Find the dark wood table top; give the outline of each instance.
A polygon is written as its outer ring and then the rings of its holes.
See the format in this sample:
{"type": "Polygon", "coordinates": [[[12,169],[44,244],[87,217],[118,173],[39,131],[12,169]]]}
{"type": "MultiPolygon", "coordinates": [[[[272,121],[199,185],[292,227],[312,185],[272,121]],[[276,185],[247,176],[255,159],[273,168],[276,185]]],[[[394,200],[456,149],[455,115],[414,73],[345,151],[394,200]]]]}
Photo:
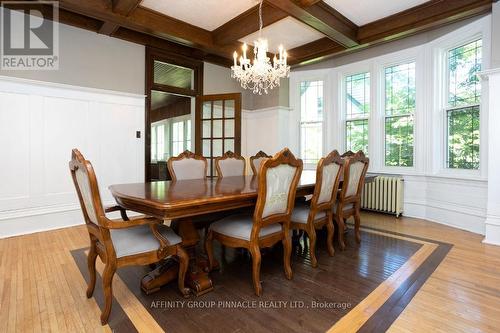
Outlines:
{"type": "MultiPolygon", "coordinates": [[[[257,197],[258,180],[256,176],[233,176],[235,177],[213,178],[173,181],[162,181],[113,185],[109,187],[112,194],[120,205],[125,208],[161,218],[169,219],[200,215],[209,213],[254,205],[257,197]]],[[[316,170],[304,170],[297,191],[297,196],[312,194],[314,189],[316,170]]],[[[367,174],[365,181],[369,182],[373,180],[374,176],[367,174]]]]}

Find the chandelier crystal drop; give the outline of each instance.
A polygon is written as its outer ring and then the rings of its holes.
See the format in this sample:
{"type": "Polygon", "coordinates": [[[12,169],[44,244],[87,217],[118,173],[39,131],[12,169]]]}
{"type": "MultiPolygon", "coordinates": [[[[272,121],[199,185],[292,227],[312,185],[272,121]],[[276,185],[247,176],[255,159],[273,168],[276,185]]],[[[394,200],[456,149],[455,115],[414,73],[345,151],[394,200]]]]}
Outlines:
{"type": "Polygon", "coordinates": [[[259,7],[259,36],[258,40],[254,42],[254,57],[252,61],[247,57],[247,50],[248,48],[246,42],[242,47],[242,56],[238,57],[236,50],[233,55],[234,60],[234,64],[231,68],[231,77],[237,79],[240,83],[242,88],[252,90],[254,94],[262,95],[263,91],[266,95],[269,90],[279,86],[281,78],[289,77],[290,68],[287,64],[287,51],[280,45],[278,54],[274,56],[272,64],[270,59],[267,55],[268,49],[268,41],[261,37],[263,24],[262,21],[262,6],[263,0],[261,0],[259,7]]]}

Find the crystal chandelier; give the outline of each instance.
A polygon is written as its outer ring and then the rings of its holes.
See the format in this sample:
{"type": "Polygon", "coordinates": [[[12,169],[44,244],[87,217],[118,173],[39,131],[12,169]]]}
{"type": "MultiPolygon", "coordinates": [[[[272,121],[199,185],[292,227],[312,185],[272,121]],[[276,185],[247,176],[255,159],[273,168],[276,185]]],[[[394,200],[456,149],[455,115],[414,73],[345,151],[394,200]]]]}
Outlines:
{"type": "Polygon", "coordinates": [[[237,79],[240,83],[242,88],[252,90],[254,94],[262,95],[262,91],[267,94],[269,90],[280,85],[280,78],[284,78],[289,76],[290,68],[287,64],[287,52],[280,44],[278,58],[275,54],[272,64],[267,54],[268,50],[268,41],[261,37],[263,24],[262,21],[262,6],[263,0],[261,0],[259,7],[259,36],[258,40],[254,42],[254,57],[252,62],[247,57],[247,45],[245,42],[242,48],[243,54],[239,58],[239,65],[238,62],[238,53],[235,51],[233,55],[234,59],[234,64],[231,68],[231,77],[237,79]]]}

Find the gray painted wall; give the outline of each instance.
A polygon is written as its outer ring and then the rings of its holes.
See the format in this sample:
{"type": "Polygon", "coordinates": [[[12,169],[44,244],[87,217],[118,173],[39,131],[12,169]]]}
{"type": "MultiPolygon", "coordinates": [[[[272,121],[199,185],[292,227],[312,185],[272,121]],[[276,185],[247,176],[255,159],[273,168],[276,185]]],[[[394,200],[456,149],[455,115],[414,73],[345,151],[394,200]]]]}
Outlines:
{"type": "Polygon", "coordinates": [[[59,70],[49,71],[6,71],[0,70],[0,75],[11,76],[28,79],[110,90],[140,94],[144,94],[145,76],[145,46],[131,43],[59,23],[60,40],[59,45],[59,70]]]}
{"type": "Polygon", "coordinates": [[[235,79],[231,78],[231,70],[228,68],[205,62],[204,65],[203,89],[205,95],[212,94],[233,93],[242,92],[242,108],[245,110],[249,110],[253,109],[253,101],[251,92],[247,90],[243,90],[235,79]]]}
{"type": "MultiPolygon", "coordinates": [[[[352,53],[336,58],[329,59],[309,65],[296,68],[293,71],[300,71],[316,69],[332,68],[368,59],[386,54],[421,45],[427,43],[451,32],[476,20],[484,16],[480,16],[457,22],[438,29],[420,33],[403,39],[390,42],[352,53]]],[[[498,8],[498,3],[496,5],[498,8]]]]}

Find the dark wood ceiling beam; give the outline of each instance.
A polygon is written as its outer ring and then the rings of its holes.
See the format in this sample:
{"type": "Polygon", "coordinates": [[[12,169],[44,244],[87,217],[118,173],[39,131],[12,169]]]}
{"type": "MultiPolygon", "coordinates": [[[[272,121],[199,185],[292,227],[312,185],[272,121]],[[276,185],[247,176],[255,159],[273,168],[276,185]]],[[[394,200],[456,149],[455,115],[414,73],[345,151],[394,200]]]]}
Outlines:
{"type": "MultiPolygon", "coordinates": [[[[259,30],[259,5],[257,5],[224,24],[213,31],[213,35],[214,43],[222,45],[237,41],[241,38],[253,33],[259,30]]],[[[262,11],[263,15],[263,27],[267,26],[287,17],[287,13],[273,7],[266,3],[263,3],[262,11]]]]}
{"type": "MultiPolygon", "coordinates": [[[[295,58],[291,63],[296,66],[320,61],[325,59],[344,55],[355,52],[383,43],[407,37],[414,34],[441,27],[455,22],[491,12],[492,6],[492,0],[456,0],[452,1],[440,0],[433,0],[407,10],[360,27],[358,33],[359,46],[339,51],[336,47],[332,47],[330,51],[326,48],[316,54],[306,54],[308,49],[307,45],[302,46],[297,48],[301,53],[300,49],[304,48],[303,56],[298,62],[295,58]]],[[[291,55],[293,50],[289,50],[291,55]]]]}
{"type": "Polygon", "coordinates": [[[308,59],[316,59],[332,54],[342,52],[347,49],[339,44],[333,41],[326,37],[314,41],[292,49],[288,51],[289,57],[289,65],[295,65],[299,64],[308,59]]]}
{"type": "Polygon", "coordinates": [[[359,44],[357,40],[357,26],[338,12],[323,2],[318,2],[311,6],[303,8],[290,0],[265,0],[273,6],[287,13],[291,16],[317,30],[334,41],[346,47],[354,47],[359,44]]]}
{"type": "Polygon", "coordinates": [[[194,59],[202,60],[220,65],[226,67],[232,66],[232,60],[227,57],[223,57],[217,54],[208,53],[199,49],[194,48],[175,43],[170,41],[139,32],[121,27],[111,36],[134,43],[152,47],[170,52],[194,59]]]}
{"type": "Polygon", "coordinates": [[[177,43],[207,49],[213,48],[212,36],[210,32],[206,30],[147,9],[142,7],[138,7],[130,13],[127,17],[113,12],[100,0],[59,0],[60,8],[103,21],[113,23],[125,28],[164,38],[177,43]]]}
{"type": "Polygon", "coordinates": [[[307,7],[311,6],[321,1],[322,0],[294,0],[298,5],[304,8],[307,7]]]}
{"type": "Polygon", "coordinates": [[[113,34],[119,27],[117,24],[110,22],[103,22],[103,23],[99,29],[98,33],[101,34],[107,35],[109,36],[113,34]]]}
{"type": "Polygon", "coordinates": [[[121,15],[128,16],[131,12],[137,8],[141,1],[142,0],[112,0],[112,4],[113,12],[117,13],[121,15]]]}
{"type": "Polygon", "coordinates": [[[416,33],[440,27],[451,23],[478,15],[490,12],[492,7],[492,0],[432,0],[423,4],[393,15],[365,25],[359,28],[357,37],[361,44],[372,44],[378,42],[385,42],[396,39],[403,38],[416,33]]]}

